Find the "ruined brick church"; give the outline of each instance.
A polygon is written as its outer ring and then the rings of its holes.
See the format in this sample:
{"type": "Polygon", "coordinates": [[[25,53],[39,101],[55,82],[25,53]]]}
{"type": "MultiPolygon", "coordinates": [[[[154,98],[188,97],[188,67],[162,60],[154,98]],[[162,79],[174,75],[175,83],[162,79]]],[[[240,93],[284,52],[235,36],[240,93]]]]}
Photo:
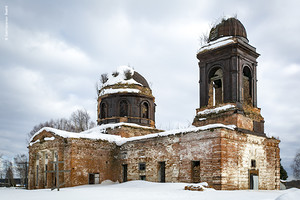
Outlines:
{"type": "Polygon", "coordinates": [[[206,182],[216,189],[224,190],[255,189],[270,190],[279,189],[280,171],[279,140],[267,137],[264,131],[264,120],[257,105],[257,59],[259,55],[254,47],[249,44],[245,28],[240,21],[234,18],[229,18],[216,25],[210,32],[208,43],[201,47],[197,55],[200,73],[200,108],[196,109],[196,113],[192,127],[185,129],[166,131],[155,129],[155,99],[145,78],[133,69],[127,66],[123,66],[111,74],[102,76],[102,85],[99,91],[97,111],[98,115],[97,127],[80,133],[75,133],[49,128],[43,128],[32,137],[29,147],[29,189],[50,188],[58,181],[68,187],[89,184],[97,184],[107,180],[122,182],[134,180],[143,180],[157,182],[184,182],[191,183],[206,182]],[[51,172],[58,168],[67,171],[56,176],[51,172]],[[53,161],[61,161],[55,165],[53,161]]]}

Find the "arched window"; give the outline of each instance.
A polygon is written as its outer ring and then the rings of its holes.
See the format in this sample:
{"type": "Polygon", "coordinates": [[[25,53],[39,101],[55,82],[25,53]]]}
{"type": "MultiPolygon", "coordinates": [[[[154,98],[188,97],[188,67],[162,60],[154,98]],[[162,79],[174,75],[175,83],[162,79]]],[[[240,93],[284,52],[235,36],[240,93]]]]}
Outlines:
{"type": "Polygon", "coordinates": [[[101,119],[106,118],[107,118],[107,104],[105,103],[101,103],[100,110],[100,117],[101,119]]]}
{"type": "Polygon", "coordinates": [[[128,104],[126,100],[121,100],[123,101],[120,101],[119,105],[120,113],[120,117],[123,117],[128,116],[128,104]]]}
{"type": "Polygon", "coordinates": [[[209,105],[214,106],[223,103],[223,72],[221,68],[217,68],[213,70],[212,70],[209,76],[209,97],[210,95],[209,101],[209,105]]]}
{"type": "Polygon", "coordinates": [[[144,118],[149,118],[149,106],[147,102],[143,102],[141,105],[141,117],[144,118]]]}
{"type": "Polygon", "coordinates": [[[242,91],[243,100],[245,103],[250,104],[252,103],[252,79],[251,72],[249,68],[249,67],[245,66],[247,67],[244,67],[243,72],[243,89],[242,87],[243,93],[242,91]]]}

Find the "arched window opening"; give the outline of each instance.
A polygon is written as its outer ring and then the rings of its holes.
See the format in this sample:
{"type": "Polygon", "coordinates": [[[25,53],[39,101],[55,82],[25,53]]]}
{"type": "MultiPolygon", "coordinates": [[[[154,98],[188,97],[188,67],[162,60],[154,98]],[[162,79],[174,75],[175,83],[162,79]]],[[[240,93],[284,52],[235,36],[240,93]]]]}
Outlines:
{"type": "Polygon", "coordinates": [[[128,116],[128,104],[126,100],[122,100],[122,102],[121,100],[119,105],[120,111],[120,117],[123,117],[128,116]]]}
{"type": "Polygon", "coordinates": [[[220,69],[213,70],[210,75],[209,78],[209,97],[210,95],[209,101],[209,105],[214,106],[218,105],[222,103],[223,103],[223,73],[222,69],[218,68],[220,69]]]}
{"type": "Polygon", "coordinates": [[[242,93],[243,101],[248,104],[252,104],[252,79],[251,72],[249,68],[250,67],[244,67],[243,72],[243,82],[242,93]]]}
{"type": "Polygon", "coordinates": [[[149,106],[147,102],[143,102],[141,106],[141,117],[144,118],[149,118],[149,106]]]}
{"type": "Polygon", "coordinates": [[[107,104],[106,103],[102,103],[100,107],[100,117],[101,119],[106,118],[107,118],[107,104]]]}

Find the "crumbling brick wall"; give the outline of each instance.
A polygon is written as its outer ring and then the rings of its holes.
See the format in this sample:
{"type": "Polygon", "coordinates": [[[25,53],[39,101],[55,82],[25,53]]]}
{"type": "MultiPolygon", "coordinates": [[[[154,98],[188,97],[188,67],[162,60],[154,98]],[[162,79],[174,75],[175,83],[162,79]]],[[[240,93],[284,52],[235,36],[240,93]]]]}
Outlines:
{"type": "Polygon", "coordinates": [[[108,141],[70,138],[63,138],[55,135],[55,139],[56,140],[44,141],[43,138],[48,137],[54,137],[52,133],[45,131],[36,136],[33,141],[43,141],[29,146],[29,189],[46,188],[51,188],[55,182],[55,177],[53,173],[48,173],[46,179],[45,174],[46,167],[45,166],[47,160],[48,166],[48,170],[54,170],[54,164],[50,162],[55,161],[55,154],[57,154],[59,161],[65,161],[59,164],[59,170],[70,170],[70,172],[60,173],[59,180],[60,183],[66,182],[65,183],[64,187],[67,187],[79,185],[89,184],[89,173],[99,173],[100,177],[99,182],[106,180],[118,181],[119,168],[114,167],[120,165],[116,157],[118,154],[118,148],[114,143],[106,142],[108,141]]]}
{"type": "Polygon", "coordinates": [[[275,139],[270,139],[265,137],[246,134],[233,130],[220,128],[210,130],[177,134],[164,137],[151,138],[140,141],[126,142],[120,149],[121,164],[127,164],[128,168],[128,180],[139,180],[142,176],[146,176],[146,180],[157,182],[159,181],[159,162],[166,162],[165,169],[165,182],[193,182],[192,161],[200,161],[200,182],[207,182],[216,189],[223,189],[227,190],[236,189],[249,189],[249,170],[253,170],[251,167],[251,160],[255,159],[257,163],[255,170],[259,170],[259,189],[278,189],[279,185],[279,150],[278,145],[279,141],[275,139]],[[139,170],[139,163],[146,163],[146,170],[139,170]]]}
{"type": "MultiPolygon", "coordinates": [[[[192,182],[196,180],[202,182],[207,182],[216,189],[249,189],[249,178],[251,170],[259,173],[259,189],[279,189],[279,180],[280,176],[279,171],[279,141],[273,138],[269,138],[247,134],[234,130],[223,128],[214,128],[209,130],[193,132],[179,133],[172,135],[149,138],[138,140],[129,141],[120,147],[113,143],[101,140],[63,138],[55,136],[56,139],[51,141],[43,141],[44,137],[54,136],[50,133],[46,132],[39,134],[37,138],[41,141],[29,147],[29,189],[40,188],[49,188],[53,182],[54,178],[48,175],[46,185],[44,174],[45,159],[44,154],[48,154],[48,163],[54,160],[54,154],[57,153],[59,160],[66,162],[58,167],[61,169],[72,171],[60,176],[60,183],[65,182],[67,186],[73,186],[87,184],[89,183],[89,174],[100,173],[100,182],[108,179],[114,181],[124,182],[122,165],[126,164],[127,168],[127,180],[134,180],[145,179],[149,181],[157,182],[161,181],[159,169],[161,161],[165,163],[165,182],[192,182]],[[199,177],[195,179],[193,169],[193,163],[199,163],[199,177]],[[37,163],[39,168],[38,173],[38,184],[36,184],[36,169],[37,163]],[[147,167],[141,170],[138,163],[144,163],[147,167]],[[251,160],[255,160],[257,164],[255,167],[251,167],[251,160]]],[[[51,164],[48,169],[51,170],[51,164]]]]}
{"type": "Polygon", "coordinates": [[[221,136],[222,152],[222,161],[221,165],[222,171],[222,185],[221,189],[229,190],[234,189],[234,190],[241,189],[249,189],[250,185],[250,171],[256,171],[259,177],[259,181],[258,188],[264,190],[270,190],[279,189],[279,181],[280,176],[279,172],[280,168],[279,163],[280,160],[279,155],[279,146],[278,148],[279,141],[275,139],[258,136],[236,132],[228,132],[224,131],[221,136]],[[256,163],[255,166],[251,166],[252,159],[256,163]]]}
{"type": "Polygon", "coordinates": [[[221,173],[220,164],[221,159],[220,154],[220,138],[219,140],[220,133],[216,128],[215,130],[208,130],[200,132],[181,133],[179,134],[162,137],[151,138],[140,141],[136,141],[128,142],[120,147],[121,162],[128,165],[128,180],[139,180],[142,176],[146,176],[146,180],[157,182],[159,181],[159,175],[158,171],[159,167],[159,163],[164,161],[166,165],[165,168],[165,182],[192,182],[192,161],[200,161],[200,182],[204,181],[219,188],[220,182],[220,177],[221,173]],[[139,163],[146,163],[146,170],[144,171],[139,170],[139,163]]]}

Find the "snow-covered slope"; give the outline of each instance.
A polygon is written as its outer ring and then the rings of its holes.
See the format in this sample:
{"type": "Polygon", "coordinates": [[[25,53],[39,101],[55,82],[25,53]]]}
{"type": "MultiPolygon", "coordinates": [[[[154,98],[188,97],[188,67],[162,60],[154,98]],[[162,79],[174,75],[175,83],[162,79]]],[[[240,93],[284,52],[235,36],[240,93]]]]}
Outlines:
{"type": "Polygon", "coordinates": [[[216,199],[221,200],[255,200],[298,200],[300,196],[300,189],[293,189],[277,191],[252,191],[248,190],[232,191],[216,191],[212,189],[203,191],[192,191],[184,190],[184,187],[189,184],[183,183],[155,183],[143,181],[131,181],[126,183],[116,184],[107,184],[108,182],[102,185],[89,185],[70,188],[62,188],[58,193],[56,190],[52,191],[50,189],[34,190],[0,188],[0,199],[11,199],[34,200],[69,200],[67,199],[75,200],[96,199],[107,200],[105,199],[114,200],[159,200],[170,200],[168,199],[177,200],[212,200],[216,199]]]}

